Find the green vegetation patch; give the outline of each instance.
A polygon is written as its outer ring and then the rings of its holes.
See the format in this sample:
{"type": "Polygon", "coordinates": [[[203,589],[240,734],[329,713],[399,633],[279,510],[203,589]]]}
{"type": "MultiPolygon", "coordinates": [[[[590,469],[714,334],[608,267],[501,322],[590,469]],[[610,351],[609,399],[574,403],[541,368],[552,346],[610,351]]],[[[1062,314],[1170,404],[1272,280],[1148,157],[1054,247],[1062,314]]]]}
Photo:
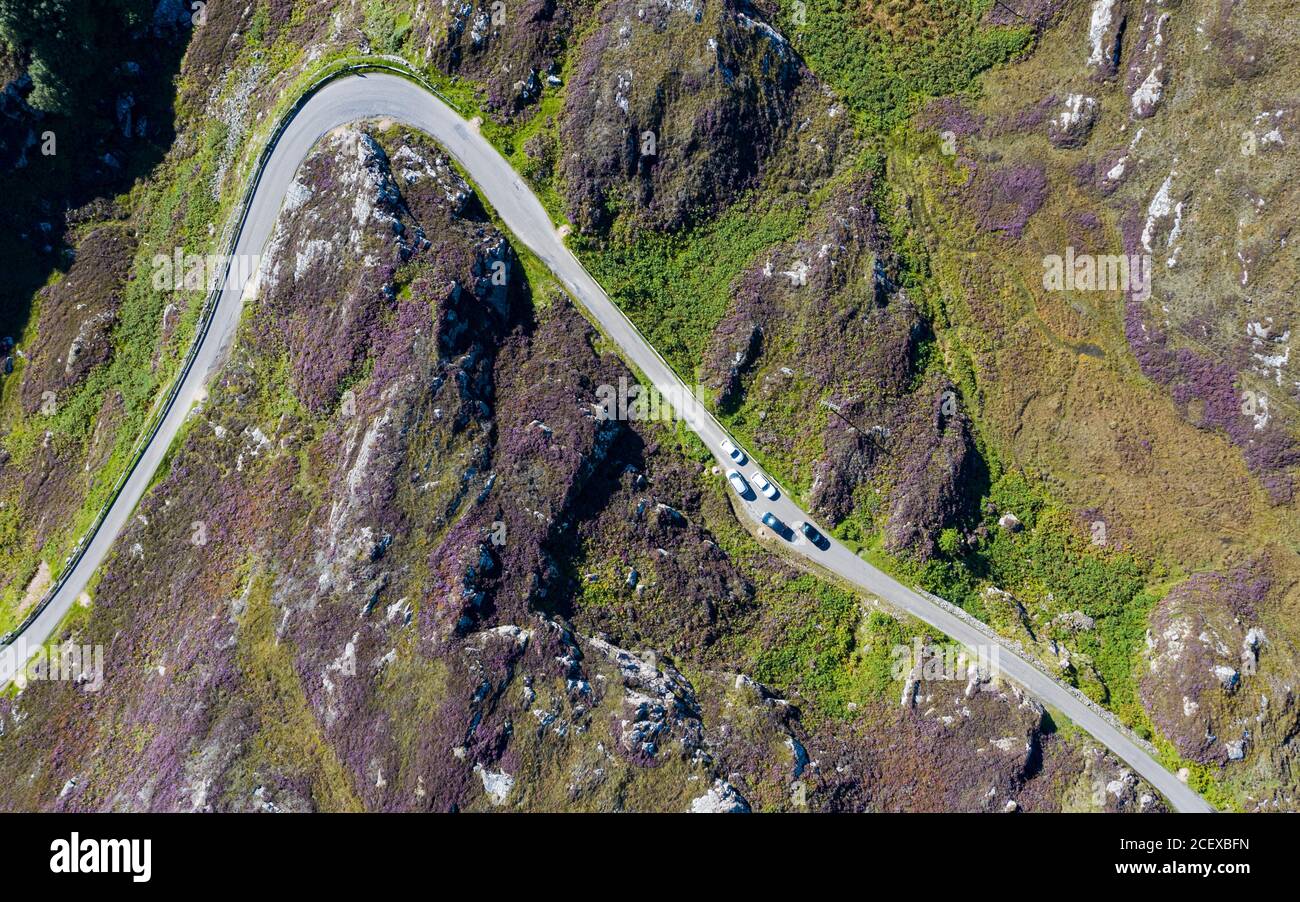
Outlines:
{"type": "Polygon", "coordinates": [[[805,222],[808,209],[791,198],[761,209],[756,201],[737,205],[716,220],[694,230],[671,235],[643,234],[634,241],[611,241],[603,246],[588,238],[576,236],[570,240],[595,277],[678,373],[693,374],[712,332],[729,307],[731,283],[762,250],[791,239],[805,222]]]}
{"type": "Polygon", "coordinates": [[[971,546],[957,530],[945,531],[938,555],[928,561],[886,561],[886,566],[900,576],[958,605],[1005,634],[1022,635],[1022,630],[1033,629],[1036,639],[1055,638],[1065,643],[1074,655],[1082,655],[1091,666],[1060,675],[1146,736],[1151,730],[1137,695],[1136,663],[1144,641],[1148,613],[1161,595],[1154,587],[1167,576],[1162,568],[1129,552],[1096,543],[1082,529],[1071,512],[1023,473],[1011,470],[995,480],[985,504],[984,537],[971,546]],[[996,610],[983,591],[990,586],[1009,592],[1022,607],[1028,622],[1000,607],[996,610]],[[1076,611],[1094,620],[1094,628],[1068,632],[1053,622],[1076,611]],[[1013,512],[1022,525],[1016,530],[998,527],[997,520],[1002,512],[1013,512]]]}
{"type": "Polygon", "coordinates": [[[313,797],[323,811],[356,811],[362,808],[346,770],[322,734],[295,667],[293,646],[280,641],[276,633],[277,611],[271,600],[273,581],[268,573],[255,573],[248,578],[252,581],[247,591],[247,608],[240,622],[239,664],[260,726],[250,743],[249,755],[241,764],[253,775],[261,768],[292,774],[302,772],[311,777],[313,797]]]}
{"type": "Polygon", "coordinates": [[[967,90],[976,75],[1025,51],[1034,37],[1029,25],[1011,28],[981,24],[993,0],[887,0],[881,3],[861,3],[850,0],[786,0],[782,4],[782,20],[795,45],[817,75],[834,87],[852,108],[859,124],[872,134],[882,135],[905,120],[919,100],[967,90]]]}
{"type": "Polygon", "coordinates": [[[893,673],[896,646],[908,646],[915,631],[902,621],[880,611],[864,612],[860,598],[808,575],[801,575],[787,582],[765,612],[765,626],[753,638],[754,677],[763,683],[803,693],[820,714],[839,718],[850,717],[857,705],[883,698],[899,689],[893,673]]]}

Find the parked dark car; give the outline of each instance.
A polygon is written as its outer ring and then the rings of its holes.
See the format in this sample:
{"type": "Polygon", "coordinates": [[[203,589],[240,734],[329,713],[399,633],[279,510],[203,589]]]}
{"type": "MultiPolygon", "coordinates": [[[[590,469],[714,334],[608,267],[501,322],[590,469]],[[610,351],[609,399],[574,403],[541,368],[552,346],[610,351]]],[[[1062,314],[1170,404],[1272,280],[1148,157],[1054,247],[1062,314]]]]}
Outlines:
{"type": "Polygon", "coordinates": [[[767,512],[763,514],[762,520],[763,524],[788,541],[793,538],[793,533],[789,526],[788,526],[771,512],[767,512]]]}
{"type": "Polygon", "coordinates": [[[813,526],[807,522],[799,522],[798,527],[806,539],[812,544],[820,549],[824,550],[829,547],[829,541],[813,526]]]}

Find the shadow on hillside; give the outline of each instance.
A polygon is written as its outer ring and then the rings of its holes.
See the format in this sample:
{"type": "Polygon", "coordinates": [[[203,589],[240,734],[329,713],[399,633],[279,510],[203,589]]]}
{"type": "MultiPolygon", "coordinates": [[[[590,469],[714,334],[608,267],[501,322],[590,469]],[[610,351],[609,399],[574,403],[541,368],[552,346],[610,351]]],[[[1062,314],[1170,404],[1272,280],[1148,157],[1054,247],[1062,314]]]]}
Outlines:
{"type": "Polygon", "coordinates": [[[56,271],[66,272],[76,253],[69,242],[76,224],[127,216],[115,197],[129,192],[137,181],[148,176],[162,160],[174,141],[175,79],[190,38],[191,29],[179,24],[150,22],[132,30],[101,30],[101,45],[82,59],[95,70],[85,79],[89,89],[73,114],[61,115],[41,112],[28,105],[34,87],[25,71],[9,82],[0,98],[0,227],[8,240],[0,243],[0,335],[19,339],[30,318],[35,295],[56,271]]]}

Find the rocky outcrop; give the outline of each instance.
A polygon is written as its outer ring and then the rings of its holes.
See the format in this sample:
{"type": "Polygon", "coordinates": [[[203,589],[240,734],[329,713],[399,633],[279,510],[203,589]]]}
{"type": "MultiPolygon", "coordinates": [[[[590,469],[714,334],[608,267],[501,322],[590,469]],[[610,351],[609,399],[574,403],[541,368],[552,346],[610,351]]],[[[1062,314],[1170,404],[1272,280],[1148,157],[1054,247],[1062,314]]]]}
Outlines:
{"type": "Polygon", "coordinates": [[[1167,35],[1166,30],[1172,15],[1154,0],[1148,0],[1142,6],[1138,19],[1137,34],[1133,37],[1125,81],[1129,94],[1131,114],[1136,119],[1145,119],[1153,115],[1165,92],[1167,35]]]}
{"type": "Polygon", "coordinates": [[[1109,810],[1157,811],[1165,807],[1152,789],[1111,756],[1101,753],[1059,757],[1059,738],[1048,730],[1042,707],[998,676],[995,669],[959,654],[944,653],[942,660],[932,660],[939,647],[927,645],[904,686],[903,706],[890,727],[880,734],[894,737],[886,743],[849,724],[830,734],[810,737],[806,754],[814,761],[826,807],[832,810],[964,810],[1008,813],[1042,807],[1044,788],[1053,786],[1068,807],[1109,810]],[[899,745],[921,750],[920,756],[893,754],[899,745]]]}
{"type": "Polygon", "coordinates": [[[559,165],[571,219],[582,232],[603,232],[617,215],[656,229],[672,231],[722,209],[756,180],[765,157],[791,123],[792,102],[802,71],[790,43],[752,9],[732,0],[695,0],[685,3],[644,6],[628,0],[617,0],[601,7],[598,23],[579,49],[580,63],[566,91],[560,138],[565,151],[559,165]]]}
{"type": "Polygon", "coordinates": [[[1300,726],[1294,690],[1290,684],[1297,664],[1288,650],[1270,639],[1271,628],[1265,625],[1270,598],[1278,590],[1269,574],[1267,560],[1258,560],[1226,574],[1199,574],[1172,590],[1153,612],[1147,638],[1147,660],[1141,683],[1142,703],[1162,733],[1170,738],[1182,757],[1199,763],[1233,767],[1260,766],[1274,772],[1292,757],[1287,738],[1300,726]]]}
{"type": "Polygon", "coordinates": [[[939,532],[967,503],[962,490],[975,465],[966,417],[954,387],[942,380],[919,381],[912,365],[927,328],[918,310],[894,282],[892,250],[879,233],[868,182],[862,180],[836,196],[798,238],[775,247],[738,279],[730,309],[713,332],[703,371],[723,410],[753,409],[760,422],[753,435],[758,448],[790,461],[810,477],[813,509],[834,523],[847,518],[864,504],[864,491],[880,495],[891,549],[929,557],[939,532]],[[815,457],[794,436],[807,435],[813,422],[820,447],[815,457]]]}
{"type": "Polygon", "coordinates": [[[1127,10],[1123,0],[1094,0],[1091,6],[1086,36],[1087,44],[1087,65],[1097,78],[1106,78],[1114,75],[1118,69],[1121,53],[1121,41],[1127,22],[1127,10]]]}
{"type": "Polygon", "coordinates": [[[1048,123],[1048,136],[1053,145],[1064,148],[1081,147],[1087,140],[1098,117],[1099,105],[1095,97],[1077,93],[1069,93],[1048,123]]]}
{"type": "Polygon", "coordinates": [[[537,103],[543,91],[560,86],[560,61],[568,39],[587,11],[581,4],[559,0],[525,0],[519,3],[485,2],[447,5],[434,9],[412,24],[411,41],[423,51],[424,61],[433,64],[443,71],[466,77],[484,84],[488,109],[505,121],[537,103]]]}
{"type": "Polygon", "coordinates": [[[29,363],[22,386],[23,406],[31,414],[35,414],[45,405],[80,383],[96,367],[106,362],[113,353],[111,337],[121,303],[121,286],[131,265],[135,244],[128,231],[120,226],[109,225],[91,231],[79,245],[76,259],[66,276],[44,291],[42,299],[42,328],[35,343],[28,351],[29,363]]]}
{"type": "Polygon", "coordinates": [[[910,551],[923,561],[936,551],[940,530],[958,519],[977,499],[970,496],[969,487],[977,483],[980,464],[972,442],[968,419],[958,404],[955,390],[949,383],[928,386],[929,391],[918,395],[917,401],[930,397],[929,407],[908,413],[895,434],[897,453],[886,530],[886,547],[893,552],[910,551]]]}

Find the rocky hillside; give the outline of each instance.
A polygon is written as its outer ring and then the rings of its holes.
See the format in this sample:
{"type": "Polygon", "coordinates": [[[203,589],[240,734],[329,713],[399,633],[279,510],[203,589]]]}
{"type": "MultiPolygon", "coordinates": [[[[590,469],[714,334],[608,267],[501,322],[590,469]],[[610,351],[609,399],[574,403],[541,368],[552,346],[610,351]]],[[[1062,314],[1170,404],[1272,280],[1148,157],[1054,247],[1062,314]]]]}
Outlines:
{"type": "Polygon", "coordinates": [[[538,289],[467,185],[428,140],[392,129],[343,130],[328,137],[300,171],[278,225],[235,349],[69,631],[78,642],[105,646],[103,685],[34,681],[2,703],[0,753],[5,807],[67,810],[556,809],[721,811],[766,810],[1160,808],[1160,801],[1113,760],[1053,728],[1042,709],[1011,688],[973,671],[964,681],[890,680],[872,689],[861,661],[857,683],[828,692],[813,666],[780,686],[757,682],[756,671],[780,677],[785,656],[844,654],[811,646],[798,632],[831,607],[849,634],[882,617],[908,642],[916,629],[791,571],[736,526],[721,486],[668,426],[597,418],[595,387],[630,376],[559,292],[538,289]],[[921,754],[897,756],[900,739],[921,754]]]}
{"type": "Polygon", "coordinates": [[[939,341],[950,367],[971,373],[962,392],[1004,460],[1034,470],[1068,506],[1087,542],[1158,561],[1175,577],[1151,594],[1149,621],[1131,630],[1136,720],[1147,719],[1194,774],[1212,775],[1242,808],[1294,805],[1292,688],[1297,674],[1294,613],[1298,601],[1294,482],[1300,460],[1296,413],[1300,392],[1290,361],[1295,255],[1290,252],[1287,208],[1296,163],[1289,126],[1295,91],[1285,63],[1293,36],[1272,27],[1283,5],[1100,1],[1056,5],[1031,58],[987,77],[981,97],[936,101],[920,115],[917,134],[891,158],[892,172],[924,230],[940,296],[939,341]],[[1070,282],[1052,282],[1052,266],[1068,257],[1076,261],[1070,282]],[[1110,281],[1122,254],[1133,278],[1110,281]]]}
{"type": "MultiPolygon", "coordinates": [[[[1224,807],[1293,807],[1296,557],[1297,387],[1290,361],[1292,98],[1283,4],[1077,0],[992,5],[697,2],[333,3],[304,0],[211,5],[200,22],[164,0],[128,34],[181,47],[171,151],[130,196],[19,209],[15,227],[40,240],[12,374],[0,380],[0,611],[10,625],[39,597],[106,492],[190,338],[203,293],[156,291],[147,277],[155,253],[215,250],[268,124],[316,73],[341,60],[397,54],[438,84],[531,182],[587,264],[648,337],[790,492],[862,554],[968,609],[1155,742],[1165,761],[1224,807]],[[1047,277],[1064,260],[1086,260],[1061,284],[1047,277]]],[[[334,136],[304,167],[232,358],[73,629],[116,647],[103,693],[35,683],[11,700],[1,744],[11,806],[746,809],[1160,807],[1147,788],[1006,686],[976,678],[917,683],[890,670],[890,652],[925,630],[791,568],[742,531],[693,440],[666,425],[598,419],[594,389],[631,377],[542,271],[514,250],[469,189],[425,139],[377,126],[334,136]],[[72,718],[109,726],[69,733],[72,718]]],[[[31,132],[31,47],[3,56],[13,82],[0,111],[31,132]]],[[[131,131],[101,144],[114,155],[167,137],[156,112],[138,135],[145,95],[131,91],[131,131]]]]}
{"type": "Polygon", "coordinates": [[[570,218],[581,231],[603,231],[617,214],[634,217],[659,230],[676,230],[736,199],[740,191],[753,185],[762,162],[793,123],[794,98],[802,73],[800,63],[786,39],[736,0],[716,0],[657,5],[630,0],[602,5],[595,27],[578,48],[579,63],[568,87],[559,139],[562,150],[560,173],[568,197],[570,218]]]}

